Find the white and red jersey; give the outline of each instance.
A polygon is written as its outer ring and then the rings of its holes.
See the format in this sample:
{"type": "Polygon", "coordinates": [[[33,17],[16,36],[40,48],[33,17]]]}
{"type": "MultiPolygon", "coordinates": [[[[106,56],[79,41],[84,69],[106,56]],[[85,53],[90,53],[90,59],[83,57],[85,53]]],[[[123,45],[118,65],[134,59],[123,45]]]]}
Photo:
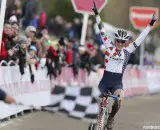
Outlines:
{"type": "MultiPolygon", "coordinates": [[[[130,43],[128,47],[123,48],[122,50],[118,51],[113,43],[107,36],[105,32],[105,30],[103,26],[101,26],[100,31],[103,43],[104,43],[106,49],[105,56],[105,61],[106,71],[108,71],[114,73],[118,73],[122,74],[124,71],[128,62],[130,55],[142,42],[146,37],[150,31],[151,29],[151,27],[149,26],[146,27],[146,29],[144,29],[137,39],[132,43],[130,43]]],[[[96,21],[98,25],[101,24],[101,19],[99,15],[97,16],[96,17],[96,21]]]]}

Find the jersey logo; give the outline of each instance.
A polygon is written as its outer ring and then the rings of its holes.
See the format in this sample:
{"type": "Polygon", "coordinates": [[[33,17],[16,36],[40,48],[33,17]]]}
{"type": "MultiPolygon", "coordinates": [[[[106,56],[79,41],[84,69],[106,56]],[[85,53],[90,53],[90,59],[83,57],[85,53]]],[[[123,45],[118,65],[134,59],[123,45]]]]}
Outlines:
{"type": "Polygon", "coordinates": [[[134,41],[133,45],[136,49],[138,47],[134,41]]]}
{"type": "Polygon", "coordinates": [[[121,56],[121,52],[119,50],[117,53],[119,57],[121,56]]]}
{"type": "Polygon", "coordinates": [[[113,56],[110,57],[110,58],[117,61],[123,61],[125,59],[116,58],[113,56]]]}
{"type": "Polygon", "coordinates": [[[117,56],[118,54],[119,58],[121,55],[121,51],[117,49],[115,51],[117,52],[115,52],[117,56]]]}

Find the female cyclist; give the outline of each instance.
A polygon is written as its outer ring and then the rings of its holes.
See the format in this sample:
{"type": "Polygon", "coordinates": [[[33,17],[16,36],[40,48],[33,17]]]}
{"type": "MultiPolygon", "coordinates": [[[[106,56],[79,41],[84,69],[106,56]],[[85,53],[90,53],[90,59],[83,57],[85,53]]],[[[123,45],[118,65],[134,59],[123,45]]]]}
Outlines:
{"type": "MultiPolygon", "coordinates": [[[[115,34],[115,42],[113,42],[108,38],[106,34],[105,29],[102,22],[97,9],[95,2],[94,1],[94,5],[92,9],[94,11],[97,23],[100,31],[101,37],[105,46],[106,50],[105,55],[105,64],[106,68],[104,72],[103,76],[99,84],[99,88],[102,93],[105,93],[109,91],[113,94],[121,97],[119,98],[122,99],[124,98],[123,84],[122,81],[123,74],[125,69],[131,53],[139,46],[146,37],[150,31],[156,20],[155,14],[154,14],[150,23],[142,32],[139,36],[134,42],[129,44],[130,45],[126,47],[126,45],[128,41],[130,36],[128,35],[127,31],[121,29],[116,31],[115,34]]],[[[108,130],[112,130],[113,128],[114,122],[114,118],[120,107],[119,103],[118,101],[114,101],[112,108],[112,110],[108,118],[108,120],[106,126],[108,130]]],[[[120,103],[121,105],[121,100],[120,103]]]]}

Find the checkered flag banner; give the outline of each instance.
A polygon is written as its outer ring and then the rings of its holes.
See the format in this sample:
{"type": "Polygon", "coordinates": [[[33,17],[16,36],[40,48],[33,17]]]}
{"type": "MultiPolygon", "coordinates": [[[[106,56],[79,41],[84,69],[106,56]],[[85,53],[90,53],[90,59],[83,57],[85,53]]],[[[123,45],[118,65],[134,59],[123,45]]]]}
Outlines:
{"type": "Polygon", "coordinates": [[[99,92],[98,88],[90,87],[69,87],[59,86],[55,86],[53,90],[52,91],[51,101],[52,101],[51,105],[45,107],[45,110],[52,112],[61,112],[66,114],[67,116],[72,117],[79,119],[95,119],[97,118],[98,110],[98,105],[95,98],[96,97],[100,95],[100,90],[99,92]]]}

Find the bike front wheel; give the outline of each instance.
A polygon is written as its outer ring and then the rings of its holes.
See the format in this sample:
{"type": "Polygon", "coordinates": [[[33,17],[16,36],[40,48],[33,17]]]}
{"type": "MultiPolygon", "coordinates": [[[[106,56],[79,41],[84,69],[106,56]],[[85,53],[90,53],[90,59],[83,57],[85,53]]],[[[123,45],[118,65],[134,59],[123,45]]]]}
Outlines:
{"type": "Polygon", "coordinates": [[[88,128],[88,130],[96,130],[97,126],[97,124],[95,123],[91,123],[88,128]]]}
{"type": "MultiPolygon", "coordinates": [[[[91,123],[88,128],[88,130],[97,130],[97,124],[95,123],[91,123]]],[[[107,127],[105,126],[104,130],[107,130],[107,127]]]]}

